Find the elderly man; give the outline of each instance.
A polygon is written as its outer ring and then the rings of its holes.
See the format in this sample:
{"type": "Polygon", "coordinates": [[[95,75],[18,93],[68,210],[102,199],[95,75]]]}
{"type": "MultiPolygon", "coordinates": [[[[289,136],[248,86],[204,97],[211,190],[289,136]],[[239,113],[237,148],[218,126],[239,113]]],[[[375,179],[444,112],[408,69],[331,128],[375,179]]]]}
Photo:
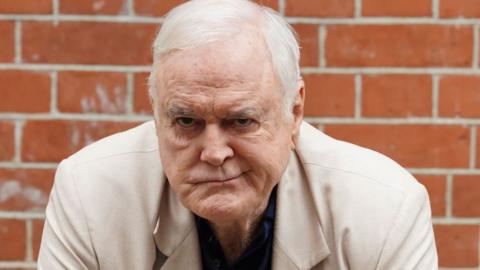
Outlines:
{"type": "Polygon", "coordinates": [[[39,258],[39,269],[362,269],[437,269],[437,259],[432,229],[428,196],[423,187],[407,172],[391,160],[375,152],[332,139],[302,121],[304,98],[304,87],[299,70],[299,51],[295,36],[288,24],[274,11],[245,0],[194,0],[177,7],[168,14],[154,44],[154,62],[150,78],[150,88],[155,121],[107,138],[89,146],[65,160],[59,166],[46,214],[46,220],[39,258]]]}

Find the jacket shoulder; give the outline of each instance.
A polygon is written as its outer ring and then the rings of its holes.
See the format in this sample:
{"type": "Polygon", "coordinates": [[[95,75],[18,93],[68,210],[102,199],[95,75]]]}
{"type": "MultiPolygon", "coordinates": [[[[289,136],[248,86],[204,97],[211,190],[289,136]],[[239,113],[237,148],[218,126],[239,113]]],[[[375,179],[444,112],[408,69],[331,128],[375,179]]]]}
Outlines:
{"type": "Polygon", "coordinates": [[[411,174],[394,161],[380,153],[355,145],[334,139],[324,134],[308,124],[303,124],[298,142],[297,153],[309,184],[321,223],[330,247],[334,247],[336,257],[342,254],[349,254],[348,258],[336,258],[337,262],[347,260],[353,264],[367,266],[376,266],[381,255],[391,243],[403,239],[416,238],[415,232],[393,233],[398,227],[413,226],[420,212],[422,213],[422,230],[431,231],[430,211],[428,197],[426,190],[411,174]]]}
{"type": "Polygon", "coordinates": [[[83,148],[69,157],[70,162],[74,164],[81,164],[105,158],[128,154],[147,152],[153,152],[158,151],[154,122],[152,121],[148,121],[133,128],[108,136],[93,143],[83,148]]]}

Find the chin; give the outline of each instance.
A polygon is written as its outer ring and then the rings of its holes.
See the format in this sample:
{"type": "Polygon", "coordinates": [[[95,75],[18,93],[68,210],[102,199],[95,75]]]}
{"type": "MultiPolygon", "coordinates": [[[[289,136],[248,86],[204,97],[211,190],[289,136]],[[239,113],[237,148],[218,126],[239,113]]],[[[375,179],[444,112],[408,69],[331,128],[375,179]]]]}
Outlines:
{"type": "Polygon", "coordinates": [[[246,213],[246,207],[241,203],[239,199],[235,197],[230,195],[226,195],[216,194],[217,195],[212,195],[207,198],[198,202],[190,208],[197,215],[203,218],[213,222],[219,222],[233,220],[240,218],[246,213]]]}

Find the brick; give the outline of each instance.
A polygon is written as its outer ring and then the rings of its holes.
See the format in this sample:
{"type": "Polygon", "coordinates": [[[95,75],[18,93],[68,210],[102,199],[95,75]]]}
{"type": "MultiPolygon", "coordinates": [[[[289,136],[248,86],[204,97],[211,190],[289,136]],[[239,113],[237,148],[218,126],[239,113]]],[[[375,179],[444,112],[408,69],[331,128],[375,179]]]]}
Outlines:
{"type": "Polygon", "coordinates": [[[439,11],[440,17],[456,17],[473,18],[480,17],[480,1],[476,0],[440,0],[439,11]]]}
{"type": "Polygon", "coordinates": [[[45,72],[34,72],[26,71],[6,70],[4,71],[0,71],[0,112],[20,112],[25,113],[46,112],[50,111],[50,90],[51,86],[50,75],[45,72]]]}
{"type": "Polygon", "coordinates": [[[421,167],[436,168],[467,168],[469,164],[469,155],[470,133],[469,128],[463,126],[447,125],[362,125],[350,124],[352,125],[326,125],[325,131],[334,137],[367,147],[383,153],[391,157],[402,165],[411,168],[421,167]]]}
{"type": "Polygon", "coordinates": [[[480,217],[480,175],[459,175],[454,177],[453,184],[453,203],[452,212],[454,216],[465,217],[480,217]]]}
{"type": "Polygon", "coordinates": [[[415,175],[416,179],[425,186],[428,192],[431,206],[432,214],[434,216],[445,216],[446,212],[446,177],[441,175],[415,175]]]}
{"type": "Polygon", "coordinates": [[[58,75],[58,109],[63,112],[104,113],[122,113],[126,111],[126,101],[127,97],[126,80],[126,74],[122,73],[100,72],[60,72],[58,75]]]}
{"type": "Polygon", "coordinates": [[[297,24],[293,26],[294,30],[296,31],[299,37],[300,44],[301,50],[301,59],[300,64],[302,67],[309,66],[313,67],[319,65],[319,46],[318,42],[319,36],[319,32],[318,25],[297,24]]]}
{"type": "Polygon", "coordinates": [[[99,139],[114,133],[122,131],[137,125],[139,123],[133,122],[80,121],[72,121],[54,120],[52,121],[31,121],[26,123],[24,127],[24,132],[22,144],[22,159],[25,161],[48,162],[57,162],[87,145],[99,139]]]}
{"type": "Polygon", "coordinates": [[[13,159],[14,155],[15,148],[14,143],[14,135],[15,133],[14,128],[14,124],[10,122],[6,121],[0,121],[0,161],[10,161],[13,159]]]}
{"type": "Polygon", "coordinates": [[[134,6],[135,14],[145,16],[162,16],[175,7],[187,1],[185,0],[165,0],[161,1],[141,0],[135,0],[134,6]]]}
{"type": "Polygon", "coordinates": [[[432,11],[431,0],[391,0],[387,1],[383,0],[362,0],[362,16],[373,16],[404,17],[415,17],[419,16],[424,17],[432,15],[432,11]]]}
{"type": "Polygon", "coordinates": [[[25,22],[22,27],[22,42],[23,46],[22,50],[25,62],[34,63],[104,64],[119,65],[142,65],[151,63],[151,56],[150,47],[154,37],[157,26],[152,24],[105,23],[93,22],[60,22],[57,26],[50,22],[25,22]]]}
{"type": "Polygon", "coordinates": [[[32,251],[34,258],[35,262],[38,258],[38,255],[40,247],[42,236],[44,224],[45,220],[33,220],[32,223],[32,251]]]}
{"type": "Polygon", "coordinates": [[[436,243],[439,259],[439,267],[475,267],[479,265],[478,258],[479,251],[478,247],[479,231],[478,225],[435,225],[434,228],[436,243]]]}
{"type": "Polygon", "coordinates": [[[43,212],[48,201],[48,197],[52,186],[55,172],[53,169],[0,169],[0,190],[5,191],[0,202],[0,211],[38,211],[43,212]]]}
{"type": "Polygon", "coordinates": [[[2,243],[0,246],[0,261],[24,260],[26,256],[26,227],[25,222],[21,220],[5,219],[0,219],[0,243],[2,243]]]}
{"type": "Polygon", "coordinates": [[[362,77],[362,115],[369,117],[399,117],[422,116],[431,116],[432,110],[432,80],[430,75],[394,75],[375,75],[362,77]]]}
{"type": "Polygon", "coordinates": [[[147,114],[152,114],[152,110],[149,97],[147,79],[150,73],[136,73],[134,76],[134,110],[136,113],[147,114]]]}
{"type": "Polygon", "coordinates": [[[354,0],[291,0],[286,0],[285,13],[288,16],[301,16],[324,17],[354,17],[354,0]]]}
{"type": "Polygon", "coordinates": [[[326,62],[329,67],[371,67],[375,66],[394,67],[471,67],[473,51],[473,32],[471,26],[448,25],[333,25],[327,27],[326,44],[326,62]]]}
{"type": "Polygon", "coordinates": [[[0,62],[13,62],[14,58],[14,23],[9,21],[2,21],[4,22],[0,22],[0,32],[2,36],[0,40],[0,62]]]}
{"type": "Polygon", "coordinates": [[[355,84],[353,75],[332,75],[312,74],[308,74],[303,76],[305,82],[306,92],[305,105],[304,112],[305,116],[339,116],[343,117],[348,116],[354,116],[355,98],[355,84]]]}
{"type": "Polygon", "coordinates": [[[0,13],[7,14],[43,14],[52,13],[52,0],[20,0],[22,1],[14,0],[0,0],[0,13]]]}
{"type": "Polygon", "coordinates": [[[59,5],[59,9],[60,13],[67,14],[96,14],[119,15],[124,15],[128,14],[127,6],[126,1],[120,0],[84,0],[80,1],[76,0],[60,0],[59,5]]]}
{"type": "Polygon", "coordinates": [[[480,77],[478,76],[453,75],[441,77],[439,84],[439,115],[451,117],[480,117],[480,77]]]}

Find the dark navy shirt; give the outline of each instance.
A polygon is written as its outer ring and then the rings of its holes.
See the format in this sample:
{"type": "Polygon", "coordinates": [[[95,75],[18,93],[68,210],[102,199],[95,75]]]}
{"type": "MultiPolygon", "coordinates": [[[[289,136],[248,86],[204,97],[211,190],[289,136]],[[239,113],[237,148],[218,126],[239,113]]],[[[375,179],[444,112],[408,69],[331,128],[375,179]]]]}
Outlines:
{"type": "Polygon", "coordinates": [[[274,227],[276,199],[276,188],[275,186],[269,198],[269,202],[262,219],[252,241],[248,247],[234,263],[229,266],[227,262],[219,241],[214,234],[207,220],[196,216],[195,218],[200,244],[203,270],[250,270],[254,269],[259,270],[270,270],[271,268],[274,227]]]}

